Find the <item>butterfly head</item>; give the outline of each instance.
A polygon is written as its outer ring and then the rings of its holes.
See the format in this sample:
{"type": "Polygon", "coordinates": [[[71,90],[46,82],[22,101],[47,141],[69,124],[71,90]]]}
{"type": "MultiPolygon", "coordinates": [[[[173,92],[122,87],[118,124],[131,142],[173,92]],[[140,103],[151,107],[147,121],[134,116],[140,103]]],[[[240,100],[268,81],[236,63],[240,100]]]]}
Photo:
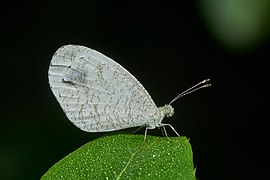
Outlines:
{"type": "Polygon", "coordinates": [[[163,108],[163,113],[164,113],[166,117],[170,117],[173,116],[174,112],[174,108],[170,105],[165,104],[165,106],[163,108]]]}

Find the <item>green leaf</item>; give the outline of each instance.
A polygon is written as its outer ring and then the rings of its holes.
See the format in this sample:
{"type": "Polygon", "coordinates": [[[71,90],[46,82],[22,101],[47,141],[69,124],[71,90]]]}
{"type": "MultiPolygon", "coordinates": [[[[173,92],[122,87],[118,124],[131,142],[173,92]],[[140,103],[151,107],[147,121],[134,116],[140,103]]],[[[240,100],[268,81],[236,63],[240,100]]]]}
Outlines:
{"type": "Polygon", "coordinates": [[[100,138],[88,143],[66,156],[52,167],[43,175],[42,180],[53,179],[120,179],[165,179],[167,180],[172,179],[195,180],[195,176],[191,146],[186,137],[165,137],[147,136],[146,142],[142,145],[144,137],[143,135],[134,135],[121,134],[117,135],[112,135],[100,138]]]}

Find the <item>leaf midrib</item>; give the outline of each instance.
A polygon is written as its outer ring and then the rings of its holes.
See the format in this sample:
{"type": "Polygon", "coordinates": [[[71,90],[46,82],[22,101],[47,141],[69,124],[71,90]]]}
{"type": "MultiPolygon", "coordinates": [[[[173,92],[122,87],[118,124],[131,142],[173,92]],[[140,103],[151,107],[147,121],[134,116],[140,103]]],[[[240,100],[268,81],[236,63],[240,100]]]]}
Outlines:
{"type": "MultiPolygon", "coordinates": [[[[146,144],[145,143],[143,144],[133,153],[131,155],[128,162],[127,163],[123,169],[116,178],[116,180],[120,180],[120,179],[122,175],[125,171],[133,159],[136,154],[144,147],[142,146],[146,144]]],[[[153,141],[148,147],[152,146],[153,145],[155,141],[153,141]]]]}

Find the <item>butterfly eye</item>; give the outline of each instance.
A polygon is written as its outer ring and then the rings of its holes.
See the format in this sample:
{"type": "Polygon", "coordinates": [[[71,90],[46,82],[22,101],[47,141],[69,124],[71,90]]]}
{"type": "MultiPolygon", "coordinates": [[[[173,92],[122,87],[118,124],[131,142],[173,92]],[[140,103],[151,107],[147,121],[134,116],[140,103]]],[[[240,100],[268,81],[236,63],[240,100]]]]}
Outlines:
{"type": "Polygon", "coordinates": [[[173,107],[169,105],[165,105],[164,108],[164,110],[163,111],[166,116],[166,117],[170,117],[173,116],[174,112],[174,108],[171,108],[173,107]]]}

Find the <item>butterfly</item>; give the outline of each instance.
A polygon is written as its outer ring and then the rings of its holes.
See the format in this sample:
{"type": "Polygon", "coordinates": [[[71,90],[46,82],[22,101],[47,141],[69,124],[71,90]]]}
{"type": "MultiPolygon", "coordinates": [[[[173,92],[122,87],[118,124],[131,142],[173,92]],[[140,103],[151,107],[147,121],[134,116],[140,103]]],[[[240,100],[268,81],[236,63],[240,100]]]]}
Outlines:
{"type": "Polygon", "coordinates": [[[75,45],[66,45],[59,48],[53,56],[49,67],[48,76],[50,86],[53,93],[69,120],[77,127],[84,131],[91,132],[102,132],[113,131],[128,128],[142,126],[146,127],[145,132],[144,141],[145,141],[148,129],[158,128],[162,127],[166,135],[165,126],[168,126],[179,136],[176,130],[169,124],[162,123],[164,117],[171,117],[174,113],[174,108],[170,105],[178,99],[183,96],[201,88],[208,87],[210,79],[204,80],[192,87],[181,93],[169,103],[161,107],[157,107],[149,94],[140,82],[122,66],[110,58],[92,49],[83,46],[75,45]]]}

